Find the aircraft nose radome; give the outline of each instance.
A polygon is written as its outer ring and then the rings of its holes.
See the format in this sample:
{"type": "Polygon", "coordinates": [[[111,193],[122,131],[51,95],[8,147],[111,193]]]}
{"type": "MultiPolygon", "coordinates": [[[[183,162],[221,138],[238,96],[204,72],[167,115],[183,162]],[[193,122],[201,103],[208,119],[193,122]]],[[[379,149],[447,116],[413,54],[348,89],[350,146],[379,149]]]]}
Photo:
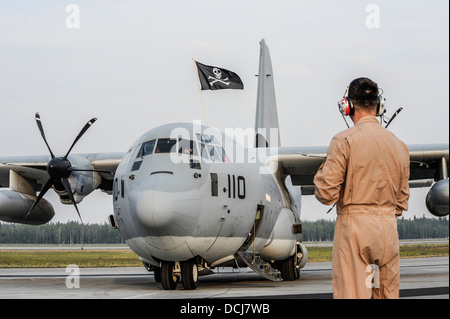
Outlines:
{"type": "MultiPolygon", "coordinates": [[[[193,187],[187,182],[169,174],[158,174],[150,176],[146,182],[141,186],[141,190],[137,198],[136,209],[137,216],[142,224],[146,227],[152,236],[170,236],[171,238],[190,236],[196,227],[200,213],[200,195],[197,189],[193,187]]],[[[177,243],[177,240],[172,241],[177,243]]]]}
{"type": "Polygon", "coordinates": [[[137,213],[138,217],[142,223],[148,227],[152,232],[158,232],[159,229],[164,229],[170,221],[174,207],[173,203],[167,193],[161,191],[155,190],[146,190],[141,193],[141,195],[137,203],[137,213]]]}

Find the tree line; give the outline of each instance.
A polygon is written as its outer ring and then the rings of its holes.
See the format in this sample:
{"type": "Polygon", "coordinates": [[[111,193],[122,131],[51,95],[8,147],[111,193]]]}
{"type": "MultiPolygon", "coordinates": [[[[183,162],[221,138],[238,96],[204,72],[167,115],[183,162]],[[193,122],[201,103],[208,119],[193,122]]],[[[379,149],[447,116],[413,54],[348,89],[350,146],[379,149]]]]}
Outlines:
{"type": "MultiPolygon", "coordinates": [[[[415,215],[413,219],[406,219],[403,217],[397,219],[397,226],[399,237],[399,239],[420,239],[443,238],[449,238],[449,221],[447,217],[438,219],[422,217],[418,219],[415,215]]],[[[302,232],[303,241],[333,241],[336,221],[320,220],[312,222],[306,221],[302,222],[303,234],[302,232]]]]}
{"type": "MultiPolygon", "coordinates": [[[[118,230],[110,227],[108,223],[100,224],[89,224],[83,225],[78,222],[70,222],[66,223],[51,223],[39,226],[35,226],[16,224],[4,224],[0,223],[0,244],[40,244],[63,245],[94,244],[123,244],[124,242],[118,230]]],[[[399,239],[413,239],[446,238],[449,236],[449,221],[447,217],[444,218],[434,219],[424,217],[420,218],[406,219],[404,217],[397,219],[398,225],[399,239]]],[[[316,221],[303,221],[302,224],[303,231],[302,236],[302,241],[332,241],[334,236],[335,221],[321,220],[316,221]]]]}
{"type": "Polygon", "coordinates": [[[0,224],[0,244],[31,244],[36,245],[40,244],[63,245],[94,244],[119,244],[124,243],[121,237],[120,232],[116,229],[112,229],[107,223],[101,224],[82,224],[78,222],[58,223],[60,222],[36,226],[17,224],[0,224]]]}

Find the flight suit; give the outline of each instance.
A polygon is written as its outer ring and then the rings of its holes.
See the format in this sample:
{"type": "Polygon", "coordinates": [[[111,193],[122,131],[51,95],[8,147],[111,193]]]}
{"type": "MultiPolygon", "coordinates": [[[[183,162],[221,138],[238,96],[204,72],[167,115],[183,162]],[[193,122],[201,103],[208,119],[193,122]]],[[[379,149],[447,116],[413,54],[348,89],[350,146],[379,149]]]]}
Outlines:
{"type": "Polygon", "coordinates": [[[337,202],[337,216],[333,248],[333,298],[399,298],[399,244],[396,218],[408,209],[409,191],[409,152],[407,146],[390,132],[382,127],[375,116],[367,116],[360,119],[355,126],[336,135],[332,140],[329,147],[326,160],[319,169],[314,178],[316,198],[324,204],[329,205],[337,202]]]}

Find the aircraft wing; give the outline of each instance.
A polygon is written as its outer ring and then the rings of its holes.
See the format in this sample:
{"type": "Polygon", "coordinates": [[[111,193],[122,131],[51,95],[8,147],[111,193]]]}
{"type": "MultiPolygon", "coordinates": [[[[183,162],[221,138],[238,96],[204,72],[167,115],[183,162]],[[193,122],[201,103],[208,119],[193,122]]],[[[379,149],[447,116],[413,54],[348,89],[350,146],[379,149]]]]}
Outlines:
{"type": "MultiPolygon", "coordinates": [[[[283,147],[278,149],[278,160],[281,166],[281,175],[291,175],[292,184],[295,186],[302,186],[302,195],[310,195],[314,194],[314,188],[313,179],[319,167],[325,159],[327,154],[327,147],[283,147]]],[[[408,145],[410,156],[410,187],[427,187],[431,186],[432,180],[436,181],[442,179],[441,173],[443,166],[448,173],[449,151],[449,144],[444,144],[408,145]]]]}
{"type": "MultiPolygon", "coordinates": [[[[28,181],[35,191],[40,191],[49,178],[46,167],[51,158],[50,156],[17,156],[15,157],[0,157],[0,188],[6,188],[10,187],[10,171],[13,171],[28,181]]],[[[92,153],[90,154],[79,154],[70,156],[69,158],[87,160],[91,165],[93,170],[98,170],[102,180],[98,188],[106,192],[112,192],[112,182],[116,169],[125,153],[92,153]]]]}
{"type": "Polygon", "coordinates": [[[49,222],[55,214],[53,206],[42,197],[50,188],[54,189],[63,204],[73,204],[81,220],[81,217],[77,205],[85,197],[98,189],[112,195],[114,174],[122,158],[125,153],[101,153],[70,155],[56,158],[52,152],[51,156],[32,156],[0,157],[0,220],[8,222],[39,225],[49,222]]]}
{"type": "Polygon", "coordinates": [[[313,179],[319,167],[325,159],[327,154],[327,147],[282,147],[278,149],[278,161],[281,166],[281,175],[290,175],[293,186],[301,186],[303,195],[309,195],[314,194],[314,188],[313,179]]]}

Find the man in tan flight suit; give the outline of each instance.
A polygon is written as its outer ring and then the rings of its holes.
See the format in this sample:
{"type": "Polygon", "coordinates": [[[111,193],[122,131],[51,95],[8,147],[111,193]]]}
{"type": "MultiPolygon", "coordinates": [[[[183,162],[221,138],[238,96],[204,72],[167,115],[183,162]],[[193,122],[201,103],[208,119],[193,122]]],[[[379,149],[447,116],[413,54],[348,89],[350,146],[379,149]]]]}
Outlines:
{"type": "Polygon", "coordinates": [[[340,104],[342,112],[350,116],[355,125],[335,136],[330,143],[326,160],[315,175],[314,182],[316,187],[315,196],[321,203],[329,205],[337,202],[337,216],[333,248],[333,298],[399,298],[399,245],[396,218],[408,209],[409,189],[408,183],[409,175],[409,152],[407,146],[379,123],[376,116],[382,114],[383,108],[382,98],[379,94],[377,84],[367,78],[358,78],[353,81],[347,89],[346,95],[340,104]]]}

